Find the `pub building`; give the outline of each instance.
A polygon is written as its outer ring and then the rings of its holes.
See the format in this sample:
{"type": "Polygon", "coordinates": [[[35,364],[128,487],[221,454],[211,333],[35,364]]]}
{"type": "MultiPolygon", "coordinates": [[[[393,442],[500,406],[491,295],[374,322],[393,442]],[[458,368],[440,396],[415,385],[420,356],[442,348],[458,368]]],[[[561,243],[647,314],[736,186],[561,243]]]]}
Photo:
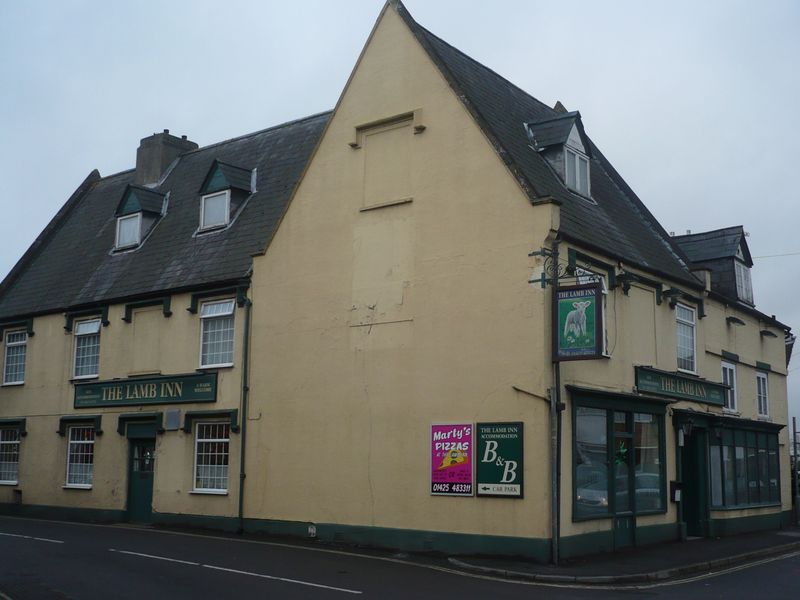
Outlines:
{"type": "Polygon", "coordinates": [[[668,235],[590,138],[579,111],[544,104],[420,26],[398,0],[386,3],[334,109],[205,147],[165,131],[141,139],[134,169],[106,176],[92,170],[0,285],[0,513],[63,519],[185,525],[417,551],[518,556],[542,561],[696,536],[716,536],[786,526],[791,509],[786,376],[794,338],[789,327],[756,308],[750,275],[753,263],[742,226],[676,237],[668,235]]]}

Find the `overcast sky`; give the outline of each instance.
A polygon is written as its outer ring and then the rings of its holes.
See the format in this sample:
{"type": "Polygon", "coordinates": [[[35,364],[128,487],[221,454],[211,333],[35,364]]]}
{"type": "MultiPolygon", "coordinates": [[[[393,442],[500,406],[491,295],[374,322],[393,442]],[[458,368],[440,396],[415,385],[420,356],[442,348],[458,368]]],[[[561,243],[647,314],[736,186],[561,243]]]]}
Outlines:
{"type": "MultiPolygon", "coordinates": [[[[569,110],[580,109],[587,132],[669,232],[701,231],[743,223],[751,250],[756,259],[752,277],[757,308],[800,330],[800,213],[796,177],[797,140],[800,129],[800,1],[549,2],[537,1],[407,0],[406,7],[421,24],[548,104],[561,100],[569,110]]],[[[0,3],[0,195],[4,209],[0,224],[0,277],[5,275],[78,185],[96,167],[103,176],[134,167],[139,139],[166,128],[203,146],[333,107],[381,8],[380,0],[278,2],[272,1],[33,1],[0,3]]],[[[800,346],[789,377],[793,414],[800,414],[800,346]]]]}

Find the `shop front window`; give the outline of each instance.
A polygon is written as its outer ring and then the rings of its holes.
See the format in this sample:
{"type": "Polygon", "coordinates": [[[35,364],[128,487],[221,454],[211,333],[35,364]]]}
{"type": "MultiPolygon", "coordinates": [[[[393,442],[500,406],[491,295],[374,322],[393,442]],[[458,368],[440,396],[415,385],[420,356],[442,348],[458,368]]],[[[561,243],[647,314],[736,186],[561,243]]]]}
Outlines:
{"type": "Polygon", "coordinates": [[[722,428],[712,430],[710,446],[710,470],[712,497],[711,501],[712,507],[722,508],[754,506],[776,504],[780,502],[780,487],[777,433],[722,428]]]}
{"type": "Polygon", "coordinates": [[[574,467],[574,503],[573,518],[578,520],[624,514],[643,514],[663,512],[666,505],[665,494],[664,438],[663,415],[584,406],[575,406],[574,467]]]}

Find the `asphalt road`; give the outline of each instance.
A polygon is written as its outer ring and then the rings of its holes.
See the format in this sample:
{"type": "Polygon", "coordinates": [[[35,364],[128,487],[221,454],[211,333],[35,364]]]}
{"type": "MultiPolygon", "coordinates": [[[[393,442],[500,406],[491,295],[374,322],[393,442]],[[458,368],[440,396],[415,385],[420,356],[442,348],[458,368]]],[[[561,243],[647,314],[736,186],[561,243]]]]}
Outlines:
{"type": "Polygon", "coordinates": [[[800,552],[717,574],[643,588],[609,589],[541,586],[493,579],[455,572],[443,561],[432,560],[420,563],[386,555],[362,555],[324,548],[118,526],[101,526],[0,517],[0,599],[25,600],[163,598],[175,599],[220,598],[340,599],[355,598],[398,599],[456,599],[573,598],[584,599],[629,598],[734,599],[795,597],[800,591],[800,552]]]}

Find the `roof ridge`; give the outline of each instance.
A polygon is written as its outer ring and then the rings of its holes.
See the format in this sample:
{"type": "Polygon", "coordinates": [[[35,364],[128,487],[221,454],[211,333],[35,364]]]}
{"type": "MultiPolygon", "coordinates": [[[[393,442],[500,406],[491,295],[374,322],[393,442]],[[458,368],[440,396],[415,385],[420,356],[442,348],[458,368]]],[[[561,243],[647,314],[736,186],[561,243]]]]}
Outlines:
{"type": "MultiPolygon", "coordinates": [[[[578,118],[580,115],[579,111],[571,111],[566,113],[562,113],[556,116],[536,121],[530,121],[526,124],[531,125],[537,125],[547,123],[558,120],[567,119],[571,119],[578,118]]],[[[536,97],[531,96],[535,101],[536,97]]]]}
{"type": "Polygon", "coordinates": [[[414,23],[427,34],[449,47],[456,52],[473,63],[490,72],[520,92],[524,94],[539,104],[547,110],[555,112],[553,108],[549,106],[502,75],[501,75],[489,67],[478,61],[435,34],[413,19],[413,18],[407,10],[405,12],[414,23]]]}
{"type": "Polygon", "coordinates": [[[682,238],[713,234],[718,234],[717,237],[722,237],[723,232],[729,232],[735,230],[739,230],[744,231],[744,225],[736,225],[734,226],[724,227],[701,232],[685,234],[677,235],[671,237],[676,238],[682,238]]]}
{"type": "Polygon", "coordinates": [[[246,134],[241,135],[217,142],[188,151],[180,155],[182,157],[197,153],[225,144],[246,139],[272,131],[291,126],[307,121],[331,114],[334,111],[331,109],[289,121],[246,134]]]}

